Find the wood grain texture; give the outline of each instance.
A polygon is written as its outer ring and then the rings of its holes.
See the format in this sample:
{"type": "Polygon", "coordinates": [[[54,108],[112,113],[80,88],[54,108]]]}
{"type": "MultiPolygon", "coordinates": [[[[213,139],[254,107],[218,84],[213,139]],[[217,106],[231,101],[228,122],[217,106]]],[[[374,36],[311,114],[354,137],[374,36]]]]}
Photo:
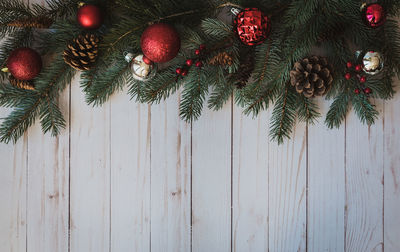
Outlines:
{"type": "MultiPolygon", "coordinates": [[[[329,130],[325,125],[323,116],[317,123],[308,126],[308,149],[307,153],[308,159],[308,199],[307,214],[308,218],[307,227],[307,243],[308,251],[313,251],[317,252],[322,251],[344,251],[344,223],[345,201],[345,128],[344,124],[338,129],[329,130]]],[[[321,109],[320,112],[324,115],[328,112],[330,104],[319,98],[318,103],[321,109]]]]}
{"type": "Polygon", "coordinates": [[[72,82],[71,95],[71,137],[70,168],[70,252],[102,252],[109,251],[110,247],[110,133],[110,103],[105,104],[102,108],[88,106],[85,102],[84,95],[79,86],[78,77],[72,82]]]}
{"type": "Polygon", "coordinates": [[[191,243],[191,137],[191,126],[179,119],[179,113],[180,93],[177,93],[161,104],[152,107],[151,116],[151,151],[152,155],[151,168],[151,251],[168,251],[172,252],[185,251],[190,251],[191,243]]]}
{"type": "Polygon", "coordinates": [[[299,123],[292,135],[292,139],[279,146],[271,141],[268,153],[269,163],[269,177],[271,182],[269,186],[269,251],[306,251],[306,202],[307,198],[306,187],[306,171],[307,167],[306,158],[307,136],[306,131],[306,127],[304,123],[299,123]]]}
{"type": "MultiPolygon", "coordinates": [[[[400,93],[397,93],[393,100],[386,102],[384,109],[385,110],[384,117],[385,118],[384,129],[385,134],[384,139],[385,143],[384,148],[384,218],[384,248],[386,252],[395,252],[400,251],[400,170],[400,97],[400,93]]],[[[400,80],[395,83],[400,86],[400,80]]],[[[395,89],[399,92],[399,88],[395,89]]]]}
{"type": "Polygon", "coordinates": [[[204,109],[202,117],[197,122],[193,123],[192,132],[192,248],[194,252],[200,251],[217,252],[222,252],[231,251],[231,168],[231,143],[232,112],[231,101],[220,111],[216,112],[204,109]]]}
{"type": "Polygon", "coordinates": [[[233,242],[233,251],[268,251],[268,194],[269,188],[268,165],[268,158],[269,142],[267,141],[269,132],[267,113],[261,113],[259,117],[255,119],[244,115],[241,108],[235,106],[233,116],[233,196],[233,242]]]}
{"type": "MultiPolygon", "coordinates": [[[[43,135],[40,123],[36,123],[29,131],[28,166],[28,191],[27,216],[28,228],[27,232],[28,251],[41,251],[45,252],[62,251],[68,251],[68,247],[69,189],[69,124],[57,138],[48,135],[43,135]]],[[[60,102],[60,108],[64,113],[67,123],[69,120],[69,88],[61,95],[60,102]]]]}
{"type": "Polygon", "coordinates": [[[346,204],[345,229],[345,251],[383,251],[383,148],[383,121],[382,117],[383,107],[383,103],[377,100],[376,105],[381,116],[375,125],[369,127],[361,124],[353,110],[348,117],[346,127],[346,204]]]}
{"type": "Polygon", "coordinates": [[[115,95],[111,100],[111,251],[150,251],[150,137],[151,133],[150,106],[143,104],[138,104],[130,101],[129,97],[124,90],[121,94],[115,95]]]}

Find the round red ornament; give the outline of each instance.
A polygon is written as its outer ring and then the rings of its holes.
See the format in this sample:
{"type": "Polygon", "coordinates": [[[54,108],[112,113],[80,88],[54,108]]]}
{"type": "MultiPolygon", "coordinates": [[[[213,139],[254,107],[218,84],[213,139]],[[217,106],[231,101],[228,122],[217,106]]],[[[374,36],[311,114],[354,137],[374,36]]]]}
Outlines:
{"type": "Polygon", "coordinates": [[[271,24],[270,19],[266,16],[259,10],[255,8],[246,8],[245,10],[239,13],[234,21],[235,32],[238,34],[239,38],[245,45],[252,46],[262,44],[268,37],[271,30],[271,24]]]}
{"type": "Polygon", "coordinates": [[[364,21],[367,25],[368,26],[372,28],[376,28],[382,25],[386,22],[386,13],[384,9],[381,5],[377,3],[372,3],[374,4],[370,4],[363,7],[362,12],[363,17],[364,21]]]}
{"type": "Polygon", "coordinates": [[[160,24],[154,24],[148,27],[143,33],[141,37],[141,46],[143,54],[149,59],[154,62],[159,63],[167,62],[171,60],[176,57],[180,49],[181,41],[178,32],[171,25],[159,23],[160,24]]]}
{"type": "Polygon", "coordinates": [[[78,22],[83,28],[88,29],[98,29],[103,23],[103,15],[101,10],[98,6],[89,4],[80,7],[77,14],[77,18],[78,22]]]}
{"type": "Polygon", "coordinates": [[[26,81],[34,79],[40,72],[42,68],[42,60],[40,55],[34,50],[30,48],[18,48],[11,53],[8,58],[7,62],[7,66],[8,70],[12,75],[14,77],[19,80],[26,80],[26,81]]]}

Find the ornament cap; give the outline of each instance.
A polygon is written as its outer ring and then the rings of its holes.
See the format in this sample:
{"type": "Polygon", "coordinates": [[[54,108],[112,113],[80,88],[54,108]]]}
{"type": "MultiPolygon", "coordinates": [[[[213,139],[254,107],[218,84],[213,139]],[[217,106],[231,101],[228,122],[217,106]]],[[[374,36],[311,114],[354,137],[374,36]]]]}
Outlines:
{"type": "Polygon", "coordinates": [[[1,71],[7,73],[9,72],[9,70],[6,66],[5,68],[2,68],[1,71]]]}

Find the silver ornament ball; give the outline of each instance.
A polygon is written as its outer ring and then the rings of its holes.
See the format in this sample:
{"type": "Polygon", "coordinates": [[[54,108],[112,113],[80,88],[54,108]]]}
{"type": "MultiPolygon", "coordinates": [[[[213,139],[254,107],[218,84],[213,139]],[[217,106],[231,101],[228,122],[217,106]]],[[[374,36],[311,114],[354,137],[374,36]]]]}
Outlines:
{"type": "Polygon", "coordinates": [[[373,51],[367,51],[362,57],[362,63],[363,71],[368,74],[371,75],[375,75],[379,73],[383,70],[384,66],[384,61],[383,57],[379,52],[373,51]]]}
{"type": "Polygon", "coordinates": [[[130,68],[133,75],[133,78],[140,81],[145,81],[149,80],[154,77],[157,71],[156,66],[153,64],[146,64],[143,60],[144,55],[140,54],[136,56],[135,56],[131,53],[127,53],[126,55],[125,53],[125,60],[130,63],[130,68]]]}

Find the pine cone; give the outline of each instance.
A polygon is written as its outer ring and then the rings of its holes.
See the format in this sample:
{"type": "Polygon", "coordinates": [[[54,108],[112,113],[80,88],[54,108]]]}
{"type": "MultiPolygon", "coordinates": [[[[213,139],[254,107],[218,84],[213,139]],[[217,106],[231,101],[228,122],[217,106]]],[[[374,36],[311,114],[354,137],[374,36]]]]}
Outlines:
{"type": "Polygon", "coordinates": [[[210,59],[209,64],[212,65],[217,66],[215,65],[227,66],[225,65],[231,66],[233,63],[233,59],[232,55],[226,52],[221,52],[217,54],[217,55],[210,59]]]}
{"type": "Polygon", "coordinates": [[[14,77],[11,75],[10,74],[9,80],[10,84],[18,88],[28,90],[33,90],[35,89],[33,83],[29,81],[19,80],[14,77]]]}
{"type": "Polygon", "coordinates": [[[333,81],[332,72],[332,67],[328,63],[326,58],[315,56],[310,57],[302,59],[294,64],[294,70],[290,71],[291,82],[292,86],[295,86],[298,93],[302,93],[305,97],[310,98],[316,96],[321,96],[326,94],[330,87],[333,81]]]}
{"type": "Polygon", "coordinates": [[[75,69],[85,71],[90,70],[96,61],[98,54],[98,47],[99,39],[96,35],[92,34],[87,34],[83,35],[80,35],[69,44],[67,49],[64,52],[63,56],[66,63],[75,69]]]}
{"type": "Polygon", "coordinates": [[[18,20],[8,23],[8,26],[20,27],[29,28],[33,28],[44,29],[48,28],[53,24],[53,20],[49,19],[51,18],[43,17],[34,17],[32,18],[26,18],[18,20]]]}
{"type": "Polygon", "coordinates": [[[238,81],[236,84],[237,88],[241,89],[245,87],[247,84],[254,70],[255,64],[255,58],[254,60],[255,55],[254,50],[253,50],[248,53],[242,56],[240,59],[239,72],[238,70],[237,77],[238,81]]]}

